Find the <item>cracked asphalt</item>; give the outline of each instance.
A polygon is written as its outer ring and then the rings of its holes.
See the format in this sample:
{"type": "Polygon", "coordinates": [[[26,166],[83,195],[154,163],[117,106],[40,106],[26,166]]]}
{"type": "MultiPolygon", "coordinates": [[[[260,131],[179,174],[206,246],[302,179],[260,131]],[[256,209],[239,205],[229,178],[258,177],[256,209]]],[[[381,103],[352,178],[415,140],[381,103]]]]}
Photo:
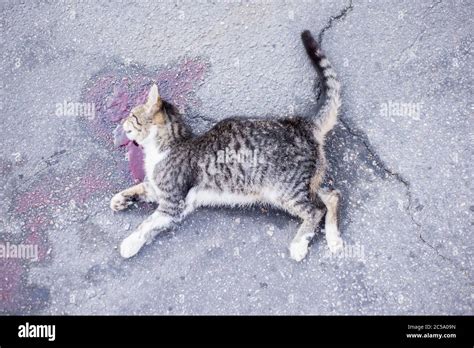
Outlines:
{"type": "Polygon", "coordinates": [[[36,245],[37,259],[0,257],[0,314],[450,314],[473,315],[472,162],[472,1],[425,1],[135,1],[116,1],[6,1],[1,4],[2,56],[2,116],[0,158],[0,245],[36,245]],[[289,260],[287,248],[298,226],[298,220],[278,211],[257,207],[250,209],[201,209],[190,216],[178,229],[159,237],[135,258],[122,260],[116,247],[154,208],[142,204],[124,213],[112,213],[108,203],[113,194],[134,182],[124,149],[118,149],[111,143],[113,127],[154,80],[166,98],[178,105],[197,134],[204,131],[217,121],[232,116],[313,115],[319,96],[318,78],[303,49],[299,34],[306,28],[319,37],[344,86],[341,119],[327,144],[330,166],[325,185],[339,188],[343,195],[341,226],[345,249],[338,257],[328,253],[322,234],[318,234],[304,263],[289,260]],[[68,103],[94,106],[93,115],[76,110],[69,114],[60,108],[68,103]]]}

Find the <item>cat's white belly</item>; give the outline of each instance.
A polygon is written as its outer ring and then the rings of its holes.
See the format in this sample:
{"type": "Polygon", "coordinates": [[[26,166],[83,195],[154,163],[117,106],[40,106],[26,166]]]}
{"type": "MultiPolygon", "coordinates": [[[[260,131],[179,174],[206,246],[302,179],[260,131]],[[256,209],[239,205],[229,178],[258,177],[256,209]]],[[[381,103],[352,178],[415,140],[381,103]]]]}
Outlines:
{"type": "Polygon", "coordinates": [[[227,192],[219,192],[214,190],[202,189],[197,189],[193,192],[193,188],[188,195],[192,203],[197,206],[229,205],[231,206],[236,205],[247,205],[255,203],[259,200],[259,195],[250,195],[227,192]]]}
{"type": "Polygon", "coordinates": [[[186,198],[186,206],[191,210],[200,206],[245,206],[254,204],[260,202],[272,203],[277,198],[277,193],[271,189],[263,189],[259,194],[246,194],[217,191],[217,190],[193,188],[189,192],[186,198]]]}

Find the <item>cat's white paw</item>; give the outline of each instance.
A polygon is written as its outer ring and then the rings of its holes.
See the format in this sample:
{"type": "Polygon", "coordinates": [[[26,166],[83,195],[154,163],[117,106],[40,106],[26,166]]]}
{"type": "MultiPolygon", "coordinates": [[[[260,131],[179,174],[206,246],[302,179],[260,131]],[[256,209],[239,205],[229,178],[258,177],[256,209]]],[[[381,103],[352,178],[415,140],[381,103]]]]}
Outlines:
{"type": "Polygon", "coordinates": [[[341,237],[338,236],[336,237],[327,238],[327,242],[329,249],[331,253],[339,253],[343,248],[343,241],[341,237]]]}
{"type": "Polygon", "coordinates": [[[114,211],[118,211],[123,210],[127,208],[130,202],[120,193],[116,193],[112,198],[110,202],[110,208],[114,211]]]}
{"type": "Polygon", "coordinates": [[[120,252],[121,256],[125,258],[129,258],[137,254],[146,242],[146,239],[141,236],[140,234],[136,233],[132,233],[132,234],[122,241],[121,245],[120,246],[120,252]]]}
{"type": "Polygon", "coordinates": [[[289,248],[290,252],[290,257],[296,261],[299,262],[304,259],[307,254],[308,250],[308,244],[306,241],[302,241],[298,242],[292,241],[289,248]]]}

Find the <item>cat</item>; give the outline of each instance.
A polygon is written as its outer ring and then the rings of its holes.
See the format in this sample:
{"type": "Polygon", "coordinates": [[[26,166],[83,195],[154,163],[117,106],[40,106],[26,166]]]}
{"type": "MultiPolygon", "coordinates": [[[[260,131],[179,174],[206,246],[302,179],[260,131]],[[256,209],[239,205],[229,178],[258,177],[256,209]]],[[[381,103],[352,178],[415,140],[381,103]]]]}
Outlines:
{"type": "Polygon", "coordinates": [[[161,98],[156,83],[151,87],[145,104],[134,107],[122,124],[126,136],[144,149],[145,181],[115,194],[110,203],[111,209],[117,211],[125,209],[134,201],[139,200],[158,203],[156,210],[139,225],[120,245],[120,255],[125,258],[134,256],[159,233],[172,228],[199,206],[245,206],[258,203],[269,204],[300,218],[302,222],[289,247],[290,257],[297,261],[303,260],[308,252],[308,246],[324,214],[326,241],[331,252],[336,253],[344,247],[338,226],[340,191],[320,188],[327,166],[324,150],[325,138],[336,124],[341,103],[340,84],[330,63],[309,31],[305,30],[301,35],[304,46],[322,81],[325,98],[315,118],[307,119],[300,117],[269,119],[230,118],[219,122],[203,135],[194,136],[174,106],[161,98]],[[234,156],[248,153],[252,156],[234,156]]]}

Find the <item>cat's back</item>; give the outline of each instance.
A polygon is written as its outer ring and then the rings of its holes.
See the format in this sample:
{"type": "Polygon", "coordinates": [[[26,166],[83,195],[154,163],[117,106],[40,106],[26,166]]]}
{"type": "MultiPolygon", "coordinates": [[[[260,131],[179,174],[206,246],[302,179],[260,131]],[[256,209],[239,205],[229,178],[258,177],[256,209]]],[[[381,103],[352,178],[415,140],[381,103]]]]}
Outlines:
{"type": "Polygon", "coordinates": [[[221,120],[205,133],[195,138],[196,144],[200,143],[204,144],[215,143],[219,143],[218,145],[229,143],[233,143],[240,140],[248,147],[251,143],[260,142],[285,143],[293,143],[302,141],[313,143],[314,139],[310,124],[306,119],[299,117],[273,119],[245,118],[237,118],[234,117],[221,120]]]}

